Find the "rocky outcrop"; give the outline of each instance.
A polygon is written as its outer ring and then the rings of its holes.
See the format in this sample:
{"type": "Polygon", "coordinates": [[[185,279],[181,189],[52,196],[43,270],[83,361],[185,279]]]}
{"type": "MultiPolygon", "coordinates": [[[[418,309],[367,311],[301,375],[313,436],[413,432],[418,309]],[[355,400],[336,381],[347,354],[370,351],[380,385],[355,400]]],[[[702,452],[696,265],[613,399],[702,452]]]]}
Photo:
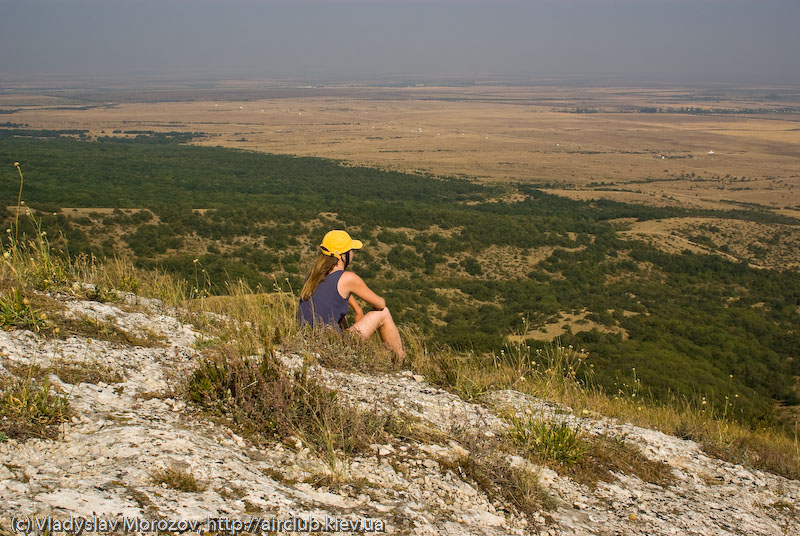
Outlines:
{"type": "MultiPolygon", "coordinates": [[[[0,331],[0,375],[34,364],[55,369],[54,365],[102,363],[120,373],[119,383],[68,383],[52,372],[49,380],[68,396],[74,415],[61,428],[58,439],[9,440],[0,445],[0,526],[19,529],[20,515],[66,520],[73,516],[119,519],[207,521],[209,517],[245,523],[257,520],[261,529],[272,518],[380,520],[386,532],[396,534],[500,535],[511,534],[642,534],[775,535],[800,533],[800,483],[708,457],[695,443],[598,416],[576,416],[566,409],[510,390],[495,392],[480,404],[468,403],[407,371],[377,375],[314,368],[312,372],[350,401],[367,409],[382,407],[414,417],[433,429],[448,433],[456,429],[492,436],[502,434],[505,425],[499,411],[539,412],[549,418],[566,420],[591,433],[609,435],[637,445],[648,458],[669,464],[675,479],[667,485],[648,484],[630,475],[616,474],[613,482],[588,487],[544,467],[536,469],[543,487],[559,500],[558,508],[525,517],[504,501],[492,500],[474,482],[453,469],[452,461],[467,455],[464,446],[449,438],[433,445],[416,442],[374,445],[371,454],[351,458],[334,469],[298,442],[288,441],[257,448],[220,422],[214,422],[186,405],[173,390],[193,370],[199,356],[194,344],[199,334],[156,301],[137,300],[137,308],[62,298],[68,312],[161,342],[148,346],[133,346],[75,336],[65,339],[44,338],[27,331],[0,331]],[[182,491],[156,482],[152,475],[166,468],[191,474],[201,485],[196,491],[182,491]]],[[[300,357],[286,354],[282,358],[289,367],[300,365],[300,357]]],[[[343,533],[363,533],[345,526],[343,533]]]]}

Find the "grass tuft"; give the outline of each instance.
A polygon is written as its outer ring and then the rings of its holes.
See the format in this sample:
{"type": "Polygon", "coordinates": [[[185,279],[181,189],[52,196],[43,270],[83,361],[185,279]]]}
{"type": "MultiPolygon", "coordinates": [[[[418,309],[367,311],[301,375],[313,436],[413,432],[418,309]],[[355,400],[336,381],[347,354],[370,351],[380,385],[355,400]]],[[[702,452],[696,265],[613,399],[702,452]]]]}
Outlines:
{"type": "Polygon", "coordinates": [[[22,439],[30,437],[55,438],[58,432],[58,425],[68,420],[71,414],[68,402],[65,396],[53,390],[45,373],[41,373],[33,367],[29,367],[27,376],[4,378],[0,381],[0,431],[9,438],[22,439]]]}
{"type": "Polygon", "coordinates": [[[530,416],[517,417],[513,416],[507,418],[510,427],[506,437],[530,457],[537,458],[563,465],[573,464],[581,460],[588,449],[588,445],[579,429],[564,422],[550,422],[530,416]]]}
{"type": "Polygon", "coordinates": [[[395,438],[412,438],[429,439],[434,434],[412,420],[389,413],[362,410],[344,401],[337,391],[327,388],[311,375],[305,366],[293,372],[287,371],[272,354],[247,359],[237,354],[233,348],[225,347],[205,357],[188,381],[184,392],[188,400],[210,413],[230,419],[244,434],[261,441],[296,437],[335,467],[340,456],[348,457],[356,453],[368,451],[370,445],[380,442],[386,443],[395,438]]]}
{"type": "Polygon", "coordinates": [[[0,325],[4,328],[16,328],[27,329],[38,333],[47,326],[47,316],[32,307],[30,299],[24,296],[18,287],[12,287],[8,293],[4,295],[0,295],[0,325]]]}
{"type": "Polygon", "coordinates": [[[296,301],[291,293],[284,291],[276,283],[272,292],[266,292],[260,286],[254,289],[241,281],[226,283],[227,295],[188,300],[184,304],[187,309],[192,312],[195,326],[208,332],[215,340],[217,346],[233,346],[240,355],[252,355],[268,353],[276,346],[292,340],[299,330],[295,316],[296,301]]]}
{"type": "Polygon", "coordinates": [[[150,474],[153,484],[164,485],[169,488],[185,492],[202,493],[207,487],[206,483],[200,481],[187,469],[182,469],[175,465],[171,465],[165,468],[155,470],[150,474]]]}
{"type": "Polygon", "coordinates": [[[80,383],[97,384],[101,383],[110,384],[122,383],[125,380],[119,371],[103,363],[96,361],[82,363],[55,363],[49,370],[64,382],[72,385],[76,385],[80,383]]]}
{"type": "Polygon", "coordinates": [[[53,321],[58,330],[55,334],[60,338],[66,338],[72,335],[78,335],[86,338],[124,344],[132,346],[153,347],[161,346],[166,342],[165,336],[141,329],[139,333],[129,332],[111,323],[99,320],[83,315],[77,315],[69,317],[54,317],[53,321]]]}
{"type": "Polygon", "coordinates": [[[639,448],[627,442],[622,438],[603,435],[591,436],[586,439],[586,451],[583,456],[572,465],[557,468],[559,472],[568,476],[578,482],[593,487],[599,482],[612,482],[616,480],[615,473],[625,474],[635,476],[643,481],[662,486],[666,486],[674,482],[674,475],[666,463],[658,462],[648,459],[639,448]]]}
{"type": "Polygon", "coordinates": [[[305,328],[281,347],[283,351],[304,356],[310,361],[318,363],[326,367],[340,370],[377,373],[400,370],[403,364],[390,349],[375,338],[366,341],[358,334],[346,332],[342,333],[330,328],[321,327],[305,328]]]}
{"type": "Polygon", "coordinates": [[[454,460],[441,460],[440,464],[445,468],[472,482],[493,501],[505,501],[529,517],[543,510],[554,510],[561,503],[541,485],[538,473],[522,465],[513,465],[509,463],[509,444],[497,438],[491,438],[473,433],[459,437],[461,444],[469,451],[467,456],[454,460]]]}

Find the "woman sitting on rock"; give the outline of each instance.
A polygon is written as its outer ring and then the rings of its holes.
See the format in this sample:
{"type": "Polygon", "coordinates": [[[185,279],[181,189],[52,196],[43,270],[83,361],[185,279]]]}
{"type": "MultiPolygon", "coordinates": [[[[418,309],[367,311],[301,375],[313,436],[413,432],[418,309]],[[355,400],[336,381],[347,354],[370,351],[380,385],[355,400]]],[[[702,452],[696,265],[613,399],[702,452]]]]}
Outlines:
{"type": "Polygon", "coordinates": [[[331,325],[340,331],[345,330],[358,333],[366,340],[378,329],[382,341],[401,357],[405,356],[402,341],[398,330],[384,299],[371,290],[359,276],[352,272],[345,271],[353,259],[354,250],[362,248],[362,242],[351,238],[348,233],[342,230],[333,230],[326,234],[320,246],[321,253],[305,282],[301,292],[298,314],[298,319],[301,325],[331,325]],[[365,314],[353,296],[358,296],[374,308],[365,314]],[[348,328],[345,317],[351,307],[355,313],[355,323],[348,328]]]}

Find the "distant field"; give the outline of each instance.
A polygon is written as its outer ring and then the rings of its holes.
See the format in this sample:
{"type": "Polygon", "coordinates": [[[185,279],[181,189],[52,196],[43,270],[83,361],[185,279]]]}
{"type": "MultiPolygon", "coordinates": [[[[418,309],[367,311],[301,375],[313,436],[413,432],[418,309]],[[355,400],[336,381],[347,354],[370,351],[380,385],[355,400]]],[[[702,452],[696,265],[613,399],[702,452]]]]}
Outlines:
{"type": "Polygon", "coordinates": [[[205,132],[208,136],[193,143],[329,158],[397,170],[470,177],[486,181],[518,181],[593,190],[591,195],[652,204],[673,204],[720,208],[732,202],[753,203],[775,208],[800,207],[800,91],[766,89],[728,90],[532,87],[439,87],[383,88],[378,87],[262,88],[252,83],[230,83],[211,89],[170,89],[137,91],[133,89],[18,91],[0,96],[0,111],[11,111],[0,119],[34,128],[87,129],[91,136],[119,135],[136,130],[205,132]]]}

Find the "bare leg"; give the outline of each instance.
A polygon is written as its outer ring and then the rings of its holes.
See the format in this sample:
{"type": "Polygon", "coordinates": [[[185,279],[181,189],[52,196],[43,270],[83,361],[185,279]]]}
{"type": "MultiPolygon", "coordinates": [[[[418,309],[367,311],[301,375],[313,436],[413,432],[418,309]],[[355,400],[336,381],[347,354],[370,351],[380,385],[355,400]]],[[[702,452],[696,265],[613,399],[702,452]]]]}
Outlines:
{"type": "Polygon", "coordinates": [[[383,342],[389,346],[400,358],[405,357],[405,353],[399,331],[387,307],[379,311],[371,311],[367,313],[357,322],[350,327],[348,331],[358,332],[364,339],[368,339],[377,329],[383,342]]]}

